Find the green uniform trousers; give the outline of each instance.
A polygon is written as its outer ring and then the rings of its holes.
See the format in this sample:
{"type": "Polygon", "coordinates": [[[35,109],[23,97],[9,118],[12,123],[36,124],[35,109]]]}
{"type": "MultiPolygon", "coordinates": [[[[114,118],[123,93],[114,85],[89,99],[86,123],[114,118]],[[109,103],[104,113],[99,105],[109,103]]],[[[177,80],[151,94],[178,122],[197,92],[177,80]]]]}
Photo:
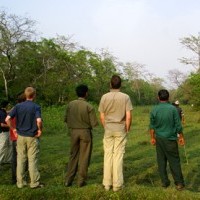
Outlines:
{"type": "Polygon", "coordinates": [[[70,132],[71,138],[71,147],[69,161],[67,168],[66,179],[66,184],[70,184],[72,183],[77,172],[78,172],[78,181],[77,179],[78,185],[84,184],[83,183],[86,181],[87,177],[87,173],[90,160],[91,156],[92,146],[92,134],[90,129],[71,129],[71,134],[70,132]]]}
{"type": "Polygon", "coordinates": [[[184,185],[184,181],[181,168],[179,153],[178,148],[178,144],[176,140],[168,140],[168,139],[156,137],[156,147],[157,157],[158,169],[161,179],[163,186],[168,186],[170,183],[167,172],[166,167],[167,169],[167,160],[174,180],[175,185],[180,184],[184,185]]]}

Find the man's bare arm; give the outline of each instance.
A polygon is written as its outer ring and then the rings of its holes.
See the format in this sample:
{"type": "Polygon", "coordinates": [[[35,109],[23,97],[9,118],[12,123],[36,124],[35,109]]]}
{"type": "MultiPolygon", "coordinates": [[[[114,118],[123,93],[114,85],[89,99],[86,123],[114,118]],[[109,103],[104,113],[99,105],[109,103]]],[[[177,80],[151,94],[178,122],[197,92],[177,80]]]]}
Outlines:
{"type": "Polygon", "coordinates": [[[126,114],[126,132],[128,133],[130,130],[131,125],[132,121],[132,112],[131,111],[127,111],[126,114]]]}
{"type": "Polygon", "coordinates": [[[154,129],[150,129],[151,143],[153,145],[157,144],[156,143],[155,134],[155,130],[154,129]]]}
{"type": "Polygon", "coordinates": [[[105,126],[105,114],[101,112],[100,113],[100,119],[101,123],[103,126],[104,128],[105,126]]]}
{"type": "Polygon", "coordinates": [[[41,118],[37,118],[36,120],[38,129],[37,134],[36,133],[35,137],[40,137],[42,133],[42,119],[41,118]]]}
{"type": "Polygon", "coordinates": [[[18,137],[16,127],[13,127],[13,124],[11,120],[11,117],[8,115],[5,120],[9,128],[12,129],[13,133],[16,138],[18,137]]]}
{"type": "Polygon", "coordinates": [[[11,121],[11,117],[8,115],[5,120],[5,122],[6,122],[8,127],[11,127],[9,128],[14,129],[14,127],[12,125],[11,121]]]}

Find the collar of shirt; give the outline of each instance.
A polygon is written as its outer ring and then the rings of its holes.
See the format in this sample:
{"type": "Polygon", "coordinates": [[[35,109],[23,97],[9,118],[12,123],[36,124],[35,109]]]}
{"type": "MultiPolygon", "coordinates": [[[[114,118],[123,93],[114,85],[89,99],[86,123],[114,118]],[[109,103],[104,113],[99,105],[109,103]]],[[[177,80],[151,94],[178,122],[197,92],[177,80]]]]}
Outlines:
{"type": "Polygon", "coordinates": [[[86,101],[86,99],[82,97],[79,97],[78,100],[81,100],[86,101]]]}
{"type": "Polygon", "coordinates": [[[120,89],[110,89],[110,92],[120,92],[120,89]]]}
{"type": "Polygon", "coordinates": [[[170,102],[166,101],[161,101],[158,103],[163,104],[170,104],[170,102]]]}

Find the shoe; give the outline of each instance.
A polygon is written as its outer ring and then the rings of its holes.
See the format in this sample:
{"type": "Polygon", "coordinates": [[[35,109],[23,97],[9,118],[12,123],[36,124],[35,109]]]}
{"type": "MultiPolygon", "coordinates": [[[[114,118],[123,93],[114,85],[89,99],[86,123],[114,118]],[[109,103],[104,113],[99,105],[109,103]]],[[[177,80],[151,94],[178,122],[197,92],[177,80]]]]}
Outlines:
{"type": "Polygon", "coordinates": [[[21,185],[18,185],[17,183],[17,188],[21,189],[25,186],[21,185]]]}
{"type": "Polygon", "coordinates": [[[105,186],[104,189],[107,191],[109,191],[111,188],[110,184],[109,186],[105,186]]]}
{"type": "Polygon", "coordinates": [[[115,192],[119,191],[123,189],[123,186],[119,187],[113,187],[113,191],[115,192]]]}
{"type": "Polygon", "coordinates": [[[28,186],[28,184],[25,180],[23,183],[24,184],[20,184],[16,182],[17,187],[20,189],[28,186]]]}
{"type": "Polygon", "coordinates": [[[86,182],[82,182],[78,184],[78,187],[82,187],[88,184],[86,182]]]}
{"type": "Polygon", "coordinates": [[[179,191],[183,190],[185,186],[182,184],[177,184],[176,187],[177,190],[179,191]]]}
{"type": "Polygon", "coordinates": [[[36,189],[43,188],[46,186],[44,184],[40,183],[38,186],[34,187],[30,188],[32,189],[36,189]]]}

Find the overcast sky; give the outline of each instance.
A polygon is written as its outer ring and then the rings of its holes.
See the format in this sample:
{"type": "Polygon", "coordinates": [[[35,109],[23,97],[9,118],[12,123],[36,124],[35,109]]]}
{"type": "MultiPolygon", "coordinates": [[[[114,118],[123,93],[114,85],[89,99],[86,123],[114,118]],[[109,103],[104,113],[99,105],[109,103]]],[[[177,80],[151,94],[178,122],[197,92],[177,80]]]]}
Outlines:
{"type": "Polygon", "coordinates": [[[145,65],[146,69],[157,76],[165,78],[169,70],[176,69],[186,72],[190,71],[192,67],[181,65],[178,59],[190,53],[184,49],[180,43],[180,38],[192,35],[197,36],[200,31],[200,1],[196,0],[1,0],[0,7],[10,13],[22,16],[27,16],[33,20],[37,20],[37,31],[42,33],[42,36],[48,38],[58,35],[73,36],[72,40],[93,51],[98,51],[98,49],[106,48],[122,62],[137,62],[145,65]]]}

